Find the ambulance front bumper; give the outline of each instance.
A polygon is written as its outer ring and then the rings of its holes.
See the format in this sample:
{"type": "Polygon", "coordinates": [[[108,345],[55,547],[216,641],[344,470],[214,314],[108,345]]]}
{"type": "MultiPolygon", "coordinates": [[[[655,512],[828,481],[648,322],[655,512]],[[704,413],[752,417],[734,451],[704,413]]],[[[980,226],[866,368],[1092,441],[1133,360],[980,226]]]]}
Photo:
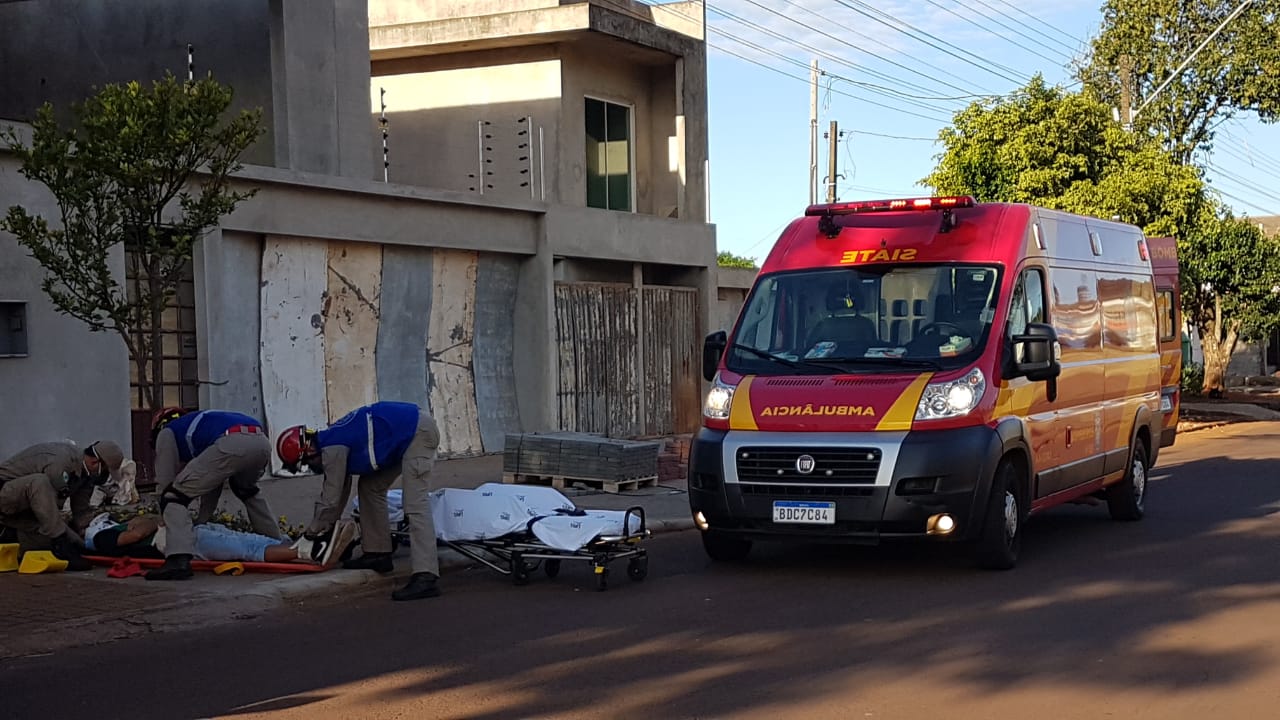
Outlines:
{"type": "Polygon", "coordinates": [[[744,538],[817,542],[877,544],[882,539],[931,536],[951,541],[977,538],[994,468],[1001,454],[1001,441],[992,428],[978,427],[932,431],[845,433],[782,433],[700,430],[690,450],[689,491],[691,511],[700,527],[744,538]],[[955,528],[947,533],[930,532],[930,518],[948,515],[955,528]]]}

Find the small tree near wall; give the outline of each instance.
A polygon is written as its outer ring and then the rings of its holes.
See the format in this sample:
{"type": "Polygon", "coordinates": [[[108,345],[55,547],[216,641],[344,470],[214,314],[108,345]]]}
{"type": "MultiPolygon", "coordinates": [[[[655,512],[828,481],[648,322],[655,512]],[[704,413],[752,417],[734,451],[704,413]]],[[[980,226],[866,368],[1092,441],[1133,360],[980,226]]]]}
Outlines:
{"type": "Polygon", "coordinates": [[[195,241],[254,192],[234,191],[228,177],[242,167],[238,157],[262,134],[261,112],[248,110],[224,120],[232,99],[232,90],[211,78],[183,82],[169,75],[147,87],[137,82],[108,86],[71,110],[74,120],[68,128],[60,127],[51,104],[41,107],[32,123],[32,138],[29,146],[11,129],[4,133],[4,141],[21,162],[20,174],[45,185],[56,200],[59,215],[51,220],[13,205],[0,222],[46,271],[42,287],[58,311],[85,322],[92,331],[115,331],[129,348],[148,407],[162,405],[161,319],[191,258],[195,241]],[[110,251],[119,244],[125,247],[132,287],[121,287],[109,264],[110,251]]]}

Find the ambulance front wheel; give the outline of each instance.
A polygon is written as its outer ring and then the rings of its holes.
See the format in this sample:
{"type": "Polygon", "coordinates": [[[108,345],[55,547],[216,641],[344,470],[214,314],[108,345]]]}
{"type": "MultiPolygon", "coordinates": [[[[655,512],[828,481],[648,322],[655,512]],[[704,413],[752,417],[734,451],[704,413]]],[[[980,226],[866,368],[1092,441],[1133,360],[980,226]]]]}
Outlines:
{"type": "Polygon", "coordinates": [[[752,541],[723,534],[713,530],[701,532],[701,537],[705,552],[713,560],[721,562],[739,562],[745,560],[752,548],[752,541]]]}
{"type": "Polygon", "coordinates": [[[1022,528],[1026,515],[1022,502],[1020,476],[1019,469],[1011,462],[1005,459],[999,465],[994,476],[981,532],[976,549],[976,560],[980,567],[993,570],[1010,570],[1017,564],[1022,538],[1022,528]]]}

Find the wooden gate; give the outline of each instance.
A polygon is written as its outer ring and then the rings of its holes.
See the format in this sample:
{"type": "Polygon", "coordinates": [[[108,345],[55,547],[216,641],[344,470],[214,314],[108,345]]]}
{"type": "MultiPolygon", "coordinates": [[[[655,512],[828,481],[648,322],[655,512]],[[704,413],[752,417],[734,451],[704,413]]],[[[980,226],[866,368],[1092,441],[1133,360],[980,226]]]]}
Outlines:
{"type": "Polygon", "coordinates": [[[568,431],[603,433],[611,437],[648,437],[692,432],[698,425],[700,404],[698,376],[700,328],[696,288],[590,283],[558,283],[556,287],[556,326],[559,355],[558,399],[560,427],[568,431]]]}

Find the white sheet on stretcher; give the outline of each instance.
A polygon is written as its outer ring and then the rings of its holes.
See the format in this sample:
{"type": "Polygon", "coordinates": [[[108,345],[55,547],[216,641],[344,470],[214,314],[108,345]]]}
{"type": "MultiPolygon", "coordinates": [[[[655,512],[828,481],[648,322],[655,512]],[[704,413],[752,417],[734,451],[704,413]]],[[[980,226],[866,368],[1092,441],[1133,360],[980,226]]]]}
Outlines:
{"type": "MultiPolygon", "coordinates": [[[[431,493],[431,505],[437,538],[447,541],[485,540],[498,538],[530,528],[539,541],[556,550],[573,551],[580,549],[601,535],[623,535],[626,515],[625,511],[589,510],[583,515],[566,515],[560,513],[577,511],[575,504],[556,489],[538,486],[487,483],[473,490],[446,488],[431,493]]],[[[403,519],[402,492],[396,489],[388,492],[388,511],[392,525],[403,519]]],[[[632,533],[640,531],[639,517],[632,516],[630,525],[632,533]]]]}

